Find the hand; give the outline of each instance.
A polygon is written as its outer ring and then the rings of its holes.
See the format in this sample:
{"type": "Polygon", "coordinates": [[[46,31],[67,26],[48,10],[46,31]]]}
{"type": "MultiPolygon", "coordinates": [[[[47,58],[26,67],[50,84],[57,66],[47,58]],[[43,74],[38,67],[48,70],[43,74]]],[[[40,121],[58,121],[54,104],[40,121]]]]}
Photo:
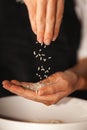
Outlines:
{"type": "Polygon", "coordinates": [[[43,86],[41,89],[40,88],[37,94],[35,91],[33,91],[29,90],[22,87],[22,86],[31,85],[32,83],[23,82],[15,81],[17,80],[7,81],[3,81],[3,87],[8,90],[16,94],[24,97],[28,99],[43,103],[47,105],[51,105],[56,103],[61,99],[67,96],[73,92],[77,90],[78,90],[79,82],[79,77],[75,74],[73,72],[67,71],[66,72],[62,73],[64,72],[58,72],[39,82],[42,84],[44,84],[44,88],[43,86]]]}
{"type": "Polygon", "coordinates": [[[8,81],[9,80],[4,80],[2,83],[4,88],[13,93],[17,95],[21,96],[30,100],[31,100],[43,103],[47,105],[51,105],[52,103],[53,98],[52,100],[53,96],[55,99],[55,94],[51,96],[52,95],[40,96],[34,91],[24,88],[24,86],[28,86],[26,85],[30,86],[34,83],[24,82],[20,82],[16,80],[8,81]]]}
{"type": "Polygon", "coordinates": [[[59,31],[63,15],[64,7],[64,0],[24,0],[24,2],[28,10],[29,17],[31,25],[33,31],[37,36],[37,41],[40,43],[46,43],[44,44],[49,45],[51,41],[53,41],[57,38],[59,31]]]}
{"type": "MultiPolygon", "coordinates": [[[[70,71],[67,71],[63,72],[58,72],[50,76],[42,81],[40,82],[43,84],[45,84],[45,86],[41,88],[38,92],[38,95],[43,97],[43,96],[47,97],[45,96],[49,96],[49,100],[47,100],[47,105],[50,105],[55,104],[60,100],[65,97],[68,96],[75,91],[81,89],[79,88],[80,84],[80,77],[78,76],[74,73],[70,71]]],[[[46,102],[46,99],[45,100],[46,102]]]]}

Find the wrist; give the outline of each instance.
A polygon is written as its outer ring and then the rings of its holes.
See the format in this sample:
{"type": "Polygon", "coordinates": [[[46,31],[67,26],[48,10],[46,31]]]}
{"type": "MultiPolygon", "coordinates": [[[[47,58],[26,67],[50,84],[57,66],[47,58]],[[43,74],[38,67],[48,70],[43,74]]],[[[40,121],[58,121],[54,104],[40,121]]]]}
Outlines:
{"type": "Polygon", "coordinates": [[[77,90],[86,90],[87,89],[86,86],[86,81],[83,77],[79,77],[79,80],[77,86],[77,90]]]}
{"type": "Polygon", "coordinates": [[[79,78],[78,74],[77,76],[75,72],[74,74],[74,72],[70,70],[68,70],[64,71],[64,72],[73,85],[74,85],[78,82],[79,78]]]}
{"type": "Polygon", "coordinates": [[[73,80],[76,86],[76,90],[83,90],[87,89],[86,84],[87,86],[86,81],[86,79],[78,74],[78,73],[72,70],[68,70],[69,73],[72,73],[73,77],[74,77],[73,80]],[[76,80],[76,84],[75,82],[76,80]]]}

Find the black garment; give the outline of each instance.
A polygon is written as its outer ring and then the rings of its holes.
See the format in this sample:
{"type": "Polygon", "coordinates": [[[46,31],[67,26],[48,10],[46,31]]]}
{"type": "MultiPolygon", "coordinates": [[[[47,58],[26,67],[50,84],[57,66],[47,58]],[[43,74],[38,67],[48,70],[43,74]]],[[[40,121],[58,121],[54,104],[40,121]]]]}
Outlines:
{"type": "MultiPolygon", "coordinates": [[[[39,80],[36,76],[35,73],[36,75],[37,66],[43,65],[43,62],[39,62],[34,58],[33,54],[33,50],[42,46],[38,45],[35,44],[36,40],[36,36],[32,32],[28,18],[27,10],[24,4],[20,4],[15,2],[15,0],[1,0],[2,4],[2,7],[0,11],[1,13],[1,21],[0,19],[1,25],[0,23],[2,30],[1,28],[0,49],[0,72],[1,76],[0,81],[1,82],[5,79],[11,80],[12,79],[16,79],[22,81],[31,81],[35,82],[39,80]]],[[[52,57],[52,58],[53,59],[48,62],[44,63],[44,67],[50,66],[51,68],[49,75],[54,73],[58,71],[63,71],[75,65],[76,64],[76,60],[77,50],[79,46],[80,34],[80,24],[78,20],[74,11],[74,5],[73,1],[67,0],[66,0],[65,7],[65,9],[63,21],[61,26],[61,30],[59,36],[55,42],[54,42],[44,50],[45,54],[52,57]]],[[[12,94],[0,87],[0,96],[12,94]]],[[[83,97],[77,92],[76,91],[75,96],[83,97]]]]}

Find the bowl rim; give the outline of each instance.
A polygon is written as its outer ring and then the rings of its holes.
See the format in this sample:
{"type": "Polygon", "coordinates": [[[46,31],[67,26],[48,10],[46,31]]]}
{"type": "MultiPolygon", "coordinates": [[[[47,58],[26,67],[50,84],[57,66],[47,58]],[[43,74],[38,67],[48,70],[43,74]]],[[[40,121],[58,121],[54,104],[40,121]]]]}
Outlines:
{"type": "MultiPolygon", "coordinates": [[[[11,119],[8,117],[6,117],[10,119],[7,119],[4,117],[4,118],[0,116],[0,121],[10,122],[9,123],[11,122],[18,123],[22,124],[20,123],[25,124],[32,124],[39,125],[37,124],[41,125],[45,124],[43,125],[49,125],[47,124],[52,125],[68,125],[81,124],[85,124],[86,123],[87,125],[87,119],[85,120],[77,121],[73,122],[75,121],[71,122],[57,123],[46,123],[40,122],[42,123],[34,122],[22,121],[14,119],[11,119]]],[[[69,99],[73,99],[71,98],[85,102],[87,102],[87,100],[76,97],[65,97],[65,98],[69,99]]],[[[1,97],[0,100],[10,98],[14,97],[13,98],[15,98],[15,97],[24,98],[16,95],[12,95],[10,96],[1,97]]]]}
{"type": "Polygon", "coordinates": [[[2,121],[8,123],[6,122],[11,123],[13,123],[18,124],[16,123],[20,124],[24,125],[22,124],[26,125],[25,124],[30,125],[34,124],[32,125],[46,125],[44,126],[49,125],[53,125],[58,126],[56,125],[60,126],[64,126],[75,125],[83,124],[87,124],[87,120],[83,121],[79,121],[78,123],[78,121],[76,122],[62,123],[45,123],[31,122],[26,122],[13,120],[0,118],[0,123],[2,121]]]}

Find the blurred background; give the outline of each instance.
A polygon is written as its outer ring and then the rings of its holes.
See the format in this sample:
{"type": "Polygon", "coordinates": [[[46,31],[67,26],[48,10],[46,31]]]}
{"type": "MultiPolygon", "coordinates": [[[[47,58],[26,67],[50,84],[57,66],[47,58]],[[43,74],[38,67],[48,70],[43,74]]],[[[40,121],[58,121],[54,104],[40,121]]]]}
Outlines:
{"type": "MultiPolygon", "coordinates": [[[[29,22],[27,10],[24,4],[21,4],[19,1],[18,3],[14,0],[0,0],[0,97],[4,96],[13,95],[13,94],[3,89],[1,84],[3,80],[8,79],[6,80],[16,79],[22,81],[31,81],[35,82],[39,80],[35,77],[35,70],[36,64],[33,57],[32,52],[34,44],[36,40],[35,36],[32,31],[29,22]]],[[[87,42],[87,37],[86,39],[87,33],[87,18],[86,14],[87,10],[87,0],[65,0],[65,7],[64,18],[62,24],[58,42],[61,44],[59,48],[62,48],[63,44],[66,47],[69,43],[73,50],[73,46],[79,51],[73,56],[75,59],[74,63],[76,63],[78,59],[78,57],[82,56],[81,51],[81,46],[83,42],[87,42]]],[[[83,92],[76,92],[70,96],[74,96],[82,98],[87,99],[87,92],[81,91],[83,92]]],[[[67,66],[61,68],[62,64],[57,63],[59,64],[59,70],[63,71],[64,70],[72,66],[72,63],[67,66]]],[[[55,66],[53,64],[53,68],[50,74],[51,74],[57,71],[55,66]]],[[[53,45],[49,48],[48,49],[51,54],[51,49],[53,49],[53,45]]],[[[57,45],[54,45],[54,50],[56,46],[57,45]]],[[[62,63],[65,64],[66,60],[62,63]]],[[[56,64],[57,67],[57,65],[54,60],[55,65],[56,64]]],[[[61,60],[59,59],[58,63],[59,62],[61,60]]],[[[67,59],[67,61],[67,63],[69,59],[67,59]]],[[[87,49],[86,46],[85,49],[87,49]]]]}

